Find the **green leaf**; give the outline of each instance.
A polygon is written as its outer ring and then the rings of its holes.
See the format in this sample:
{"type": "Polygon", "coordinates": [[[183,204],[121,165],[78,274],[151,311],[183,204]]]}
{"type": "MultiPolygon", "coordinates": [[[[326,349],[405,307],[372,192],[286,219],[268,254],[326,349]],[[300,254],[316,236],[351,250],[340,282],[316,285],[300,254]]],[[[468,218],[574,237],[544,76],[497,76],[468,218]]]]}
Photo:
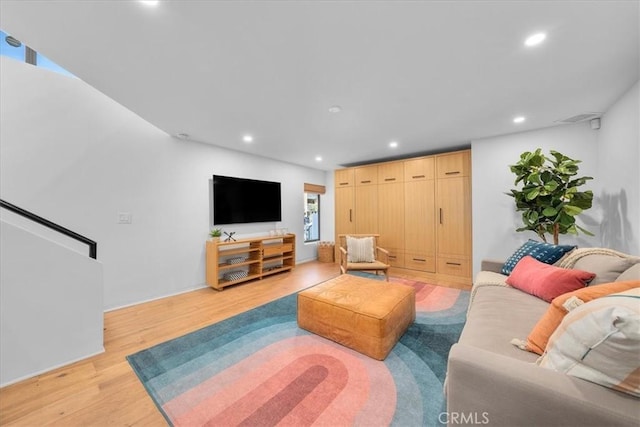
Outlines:
{"type": "Polygon", "coordinates": [[[567,185],[569,187],[577,187],[585,184],[587,180],[590,180],[594,178],[590,177],[582,177],[580,178],[579,178],[569,181],[567,185]]]}
{"type": "Polygon", "coordinates": [[[589,190],[584,192],[578,192],[574,193],[571,202],[571,204],[580,208],[584,210],[588,209],[592,207],[593,199],[593,192],[589,190]]]}
{"type": "Polygon", "coordinates": [[[553,180],[554,178],[553,172],[546,170],[540,174],[541,181],[544,183],[547,183],[553,180]]]}
{"type": "Polygon", "coordinates": [[[564,209],[567,207],[565,206],[564,206],[562,211],[560,211],[558,217],[556,218],[556,222],[560,224],[567,227],[576,222],[574,216],[567,214],[564,209]]]}
{"type": "Polygon", "coordinates": [[[529,174],[527,178],[528,181],[533,183],[540,184],[541,184],[540,179],[539,173],[535,172],[529,174]]]}
{"type": "Polygon", "coordinates": [[[545,157],[536,151],[528,160],[528,164],[535,167],[536,166],[538,167],[543,165],[545,160],[545,157]]]}
{"type": "Polygon", "coordinates": [[[568,204],[564,205],[563,210],[566,214],[573,216],[575,216],[579,214],[584,210],[580,208],[580,207],[568,204]]]}
{"type": "Polygon", "coordinates": [[[580,226],[576,224],[576,227],[583,233],[589,236],[594,236],[594,234],[580,226]]]}
{"type": "Polygon", "coordinates": [[[576,193],[578,192],[578,191],[577,187],[569,187],[571,188],[567,188],[565,192],[566,195],[571,196],[576,193]]]}
{"type": "Polygon", "coordinates": [[[542,212],[542,214],[546,217],[552,217],[557,215],[558,211],[554,208],[551,206],[547,206],[542,212]]]}
{"type": "Polygon", "coordinates": [[[526,199],[528,200],[532,200],[536,198],[539,195],[540,191],[538,187],[535,187],[525,192],[526,199]]]}

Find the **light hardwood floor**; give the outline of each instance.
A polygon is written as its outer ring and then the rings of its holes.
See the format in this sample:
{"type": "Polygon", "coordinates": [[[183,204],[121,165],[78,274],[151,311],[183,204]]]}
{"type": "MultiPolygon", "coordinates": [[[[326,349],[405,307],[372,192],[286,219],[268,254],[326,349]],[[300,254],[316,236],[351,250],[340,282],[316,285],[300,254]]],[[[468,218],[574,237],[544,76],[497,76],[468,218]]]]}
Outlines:
{"type": "Polygon", "coordinates": [[[166,425],[165,421],[126,360],[126,356],[160,343],[177,337],[331,278],[339,274],[338,264],[310,262],[296,266],[292,272],[275,275],[266,279],[243,284],[218,291],[208,288],[195,291],[105,313],[104,353],[0,389],[0,425],[40,426],[47,425],[77,426],[130,425],[166,425]]]}

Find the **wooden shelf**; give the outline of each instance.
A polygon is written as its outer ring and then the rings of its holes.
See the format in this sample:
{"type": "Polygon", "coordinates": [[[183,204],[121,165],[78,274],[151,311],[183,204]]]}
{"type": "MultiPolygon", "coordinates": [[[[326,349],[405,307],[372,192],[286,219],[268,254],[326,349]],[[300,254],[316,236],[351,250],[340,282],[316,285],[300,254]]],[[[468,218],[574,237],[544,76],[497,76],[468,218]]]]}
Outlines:
{"type": "Polygon", "coordinates": [[[253,264],[258,263],[261,261],[259,260],[248,260],[240,263],[230,264],[224,263],[218,264],[218,269],[221,270],[232,269],[253,264]]]}
{"type": "Polygon", "coordinates": [[[244,282],[250,280],[261,278],[262,274],[252,274],[254,275],[249,275],[240,279],[232,280],[228,281],[230,280],[219,279],[218,284],[219,288],[215,288],[220,290],[225,287],[244,282]]]}
{"type": "MultiPolygon", "coordinates": [[[[230,256],[234,255],[239,254],[255,253],[260,252],[261,248],[237,248],[233,249],[221,249],[220,252],[220,256],[230,256]]],[[[218,244],[221,245],[226,243],[221,243],[223,244],[218,244]]]]}
{"type": "Polygon", "coordinates": [[[294,267],[288,266],[283,266],[283,267],[264,270],[263,269],[262,275],[263,277],[269,275],[291,270],[294,267]]]}
{"type": "Polygon", "coordinates": [[[207,241],[206,246],[206,276],[207,284],[216,290],[221,290],[225,287],[261,278],[269,275],[292,270],[295,265],[295,234],[289,234],[282,236],[271,236],[243,239],[229,242],[207,241]],[[230,280],[225,279],[225,275],[235,270],[248,272],[246,277],[230,280]],[[241,256],[245,258],[242,262],[232,263],[226,262],[235,255],[241,256]],[[276,262],[280,265],[271,265],[276,262]]]}
{"type": "Polygon", "coordinates": [[[294,256],[290,255],[287,255],[284,254],[280,255],[279,255],[262,258],[264,263],[276,261],[281,261],[285,259],[290,259],[294,256]]]}

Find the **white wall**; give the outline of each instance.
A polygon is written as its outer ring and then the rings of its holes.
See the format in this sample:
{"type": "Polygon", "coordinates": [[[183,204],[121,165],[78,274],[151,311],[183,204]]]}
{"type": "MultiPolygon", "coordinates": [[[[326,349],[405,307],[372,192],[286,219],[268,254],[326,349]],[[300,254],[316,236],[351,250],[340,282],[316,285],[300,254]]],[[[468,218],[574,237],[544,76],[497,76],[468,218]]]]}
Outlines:
{"type": "MultiPolygon", "coordinates": [[[[169,136],[81,81],[2,57],[1,74],[0,194],[2,198],[86,236],[98,242],[98,259],[104,264],[105,310],[202,287],[205,281],[204,250],[210,227],[210,181],[213,174],[218,174],[282,182],[282,222],[223,227],[228,231],[236,231],[239,237],[266,233],[273,228],[286,228],[297,234],[297,262],[316,258],[316,246],[303,244],[303,182],[325,185],[326,172],[298,166],[200,143],[178,140],[169,136]],[[116,224],[118,212],[130,212],[134,221],[129,225],[116,224]]],[[[323,240],[332,239],[332,227],[324,225],[321,231],[323,240]]]]}
{"type": "Polygon", "coordinates": [[[577,220],[580,225],[594,233],[594,238],[583,234],[578,236],[564,235],[560,237],[560,244],[576,244],[581,247],[604,246],[630,253],[639,254],[640,236],[638,232],[640,193],[638,165],[638,84],[630,91],[604,115],[601,130],[592,130],[589,123],[558,126],[539,130],[472,141],[473,187],[473,245],[474,275],[479,269],[481,260],[487,258],[504,259],[529,238],[538,239],[534,232],[514,232],[521,224],[521,218],[515,210],[513,199],[505,194],[514,187],[515,175],[510,172],[509,165],[516,163],[521,153],[541,148],[546,155],[552,149],[581,161],[579,175],[594,177],[582,188],[594,191],[594,207],[580,215],[577,220]]]}
{"type": "Polygon", "coordinates": [[[0,387],[104,351],[103,346],[103,298],[102,265],[85,254],[81,254],[8,223],[3,220],[0,224],[0,322],[0,387]]]}
{"type": "Polygon", "coordinates": [[[321,199],[322,219],[321,217],[322,226],[321,230],[322,236],[321,240],[331,241],[335,241],[335,193],[334,174],[332,170],[326,174],[326,194],[321,199]]]}
{"type": "Polygon", "coordinates": [[[640,254],[640,110],[639,106],[640,92],[640,85],[637,83],[627,92],[606,112],[601,121],[601,128],[598,132],[598,195],[603,212],[602,220],[598,231],[604,247],[612,247],[627,253],[640,254]]]}
{"type": "MultiPolygon", "coordinates": [[[[204,285],[204,244],[210,225],[210,180],[213,173],[283,182],[283,221],[279,224],[267,223],[232,227],[240,235],[256,235],[276,227],[286,227],[298,235],[297,254],[298,262],[316,258],[316,245],[304,245],[302,239],[303,183],[325,184],[328,192],[321,199],[321,240],[334,240],[333,174],[198,143],[175,140],[81,81],[1,57],[0,188],[1,197],[96,240],[98,244],[98,257],[104,265],[105,308],[109,309],[200,287],[204,285]],[[116,225],[119,211],[133,213],[132,225],[116,225]]],[[[593,238],[562,236],[562,242],[587,246],[602,245],[633,253],[640,253],[639,209],[638,88],[637,84],[603,116],[601,131],[594,131],[585,123],[472,141],[473,188],[474,272],[482,258],[507,256],[526,239],[537,237],[532,233],[515,233],[519,223],[512,199],[503,194],[513,187],[513,176],[507,166],[517,161],[521,152],[541,147],[546,153],[550,148],[582,160],[581,173],[596,178],[587,185],[597,193],[593,207],[578,220],[597,235],[593,238]]]]}

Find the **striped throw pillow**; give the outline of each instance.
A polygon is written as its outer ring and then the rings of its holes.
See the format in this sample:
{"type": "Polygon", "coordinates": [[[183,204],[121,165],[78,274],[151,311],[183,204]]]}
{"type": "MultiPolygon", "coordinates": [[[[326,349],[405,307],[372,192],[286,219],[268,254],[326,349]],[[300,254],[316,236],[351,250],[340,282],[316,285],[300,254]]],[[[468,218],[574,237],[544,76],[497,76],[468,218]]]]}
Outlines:
{"type": "Polygon", "coordinates": [[[374,237],[366,237],[358,238],[350,236],[346,236],[347,246],[347,251],[348,257],[347,261],[355,263],[362,262],[366,262],[370,263],[375,261],[374,246],[374,237]]]}
{"type": "Polygon", "coordinates": [[[640,288],[635,288],[626,291],[602,297],[578,306],[569,312],[549,340],[546,351],[538,361],[540,366],[552,369],[635,396],[640,398],[640,321],[640,288]]]}

